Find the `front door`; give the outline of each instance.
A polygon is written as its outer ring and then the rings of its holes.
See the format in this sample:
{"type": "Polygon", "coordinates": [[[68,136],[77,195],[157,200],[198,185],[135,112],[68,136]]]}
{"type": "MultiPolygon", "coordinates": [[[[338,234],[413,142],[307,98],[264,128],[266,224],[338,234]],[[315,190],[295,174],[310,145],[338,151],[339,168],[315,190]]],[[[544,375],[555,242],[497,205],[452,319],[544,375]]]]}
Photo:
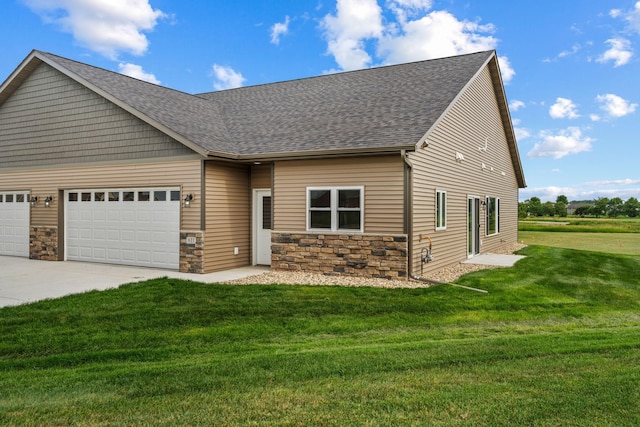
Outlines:
{"type": "Polygon", "coordinates": [[[271,239],[272,217],[272,198],[270,190],[254,190],[254,264],[263,265],[271,265],[271,239]]]}
{"type": "Polygon", "coordinates": [[[477,197],[469,196],[468,201],[468,259],[480,253],[480,199],[477,197]]]}

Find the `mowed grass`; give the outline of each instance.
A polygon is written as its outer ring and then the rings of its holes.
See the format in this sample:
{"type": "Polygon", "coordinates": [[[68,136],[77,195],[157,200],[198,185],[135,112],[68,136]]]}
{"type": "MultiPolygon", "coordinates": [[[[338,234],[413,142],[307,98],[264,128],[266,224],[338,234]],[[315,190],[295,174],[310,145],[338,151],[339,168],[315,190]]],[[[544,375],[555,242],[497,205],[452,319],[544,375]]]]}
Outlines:
{"type": "Polygon", "coordinates": [[[89,293],[0,310],[0,425],[297,425],[446,425],[552,425],[640,426],[640,257],[531,246],[522,251],[527,256],[513,268],[481,271],[461,278],[458,283],[489,291],[485,294],[445,285],[424,289],[392,289],[292,286],[234,286],[210,285],[165,278],[124,286],[115,290],[89,293]]]}
{"type": "Polygon", "coordinates": [[[614,254],[640,255],[640,233],[603,233],[585,232],[529,231],[519,231],[518,236],[518,241],[528,245],[541,245],[579,250],[602,252],[614,254]]]}

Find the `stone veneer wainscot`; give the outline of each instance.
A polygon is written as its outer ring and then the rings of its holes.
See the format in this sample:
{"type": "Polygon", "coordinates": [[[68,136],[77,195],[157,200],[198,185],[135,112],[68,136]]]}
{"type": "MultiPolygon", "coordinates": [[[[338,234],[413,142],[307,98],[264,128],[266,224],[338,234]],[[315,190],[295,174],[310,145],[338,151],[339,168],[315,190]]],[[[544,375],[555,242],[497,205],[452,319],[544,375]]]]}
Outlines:
{"type": "Polygon", "coordinates": [[[359,277],[394,279],[406,279],[408,270],[407,245],[407,235],[353,234],[330,234],[289,232],[272,232],[272,269],[284,271],[300,271],[318,273],[328,275],[343,275],[359,277]]]}
{"type": "Polygon", "coordinates": [[[29,258],[35,260],[58,261],[58,231],[57,227],[33,226],[30,229],[29,258]]]}
{"type": "Polygon", "coordinates": [[[204,239],[203,232],[199,231],[186,231],[184,232],[180,232],[180,252],[179,271],[185,273],[196,273],[200,274],[204,273],[204,239]],[[187,237],[192,237],[196,240],[195,244],[187,244],[187,237]]]}

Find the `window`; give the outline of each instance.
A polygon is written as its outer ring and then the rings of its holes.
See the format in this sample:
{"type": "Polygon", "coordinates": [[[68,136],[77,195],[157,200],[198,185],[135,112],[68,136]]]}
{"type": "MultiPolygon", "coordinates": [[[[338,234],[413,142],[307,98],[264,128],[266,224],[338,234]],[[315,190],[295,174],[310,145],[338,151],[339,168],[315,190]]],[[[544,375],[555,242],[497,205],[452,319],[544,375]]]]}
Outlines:
{"type": "Polygon", "coordinates": [[[154,201],[166,201],[166,191],[154,191],[154,201]]]}
{"type": "Polygon", "coordinates": [[[436,190],[436,230],[446,230],[446,212],[447,214],[446,203],[447,199],[446,195],[446,191],[440,190],[436,190]]]}
{"type": "Polygon", "coordinates": [[[307,204],[308,208],[307,229],[312,230],[347,231],[363,232],[363,199],[364,187],[330,187],[328,188],[307,188],[307,204]]]}
{"type": "Polygon", "coordinates": [[[487,196],[486,199],[486,236],[493,235],[499,233],[500,207],[500,202],[499,198],[487,196]]]}
{"type": "Polygon", "coordinates": [[[148,191],[139,191],[138,194],[138,201],[150,201],[150,192],[148,191]]]}

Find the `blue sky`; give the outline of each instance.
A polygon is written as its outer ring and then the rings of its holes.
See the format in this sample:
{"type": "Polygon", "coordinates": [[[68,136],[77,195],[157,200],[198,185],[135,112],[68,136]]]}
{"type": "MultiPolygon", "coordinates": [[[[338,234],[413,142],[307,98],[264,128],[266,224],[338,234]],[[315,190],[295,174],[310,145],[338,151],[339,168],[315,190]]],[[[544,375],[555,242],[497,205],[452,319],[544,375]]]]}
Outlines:
{"type": "Polygon", "coordinates": [[[253,0],[249,1],[187,0],[5,0],[0,35],[4,41],[0,54],[0,80],[4,80],[33,49],[39,49],[191,93],[295,79],[327,73],[497,49],[528,186],[521,193],[521,200],[534,196],[553,201],[561,193],[574,200],[602,197],[640,197],[640,0],[540,0],[536,1],[412,0],[253,0]]]}

